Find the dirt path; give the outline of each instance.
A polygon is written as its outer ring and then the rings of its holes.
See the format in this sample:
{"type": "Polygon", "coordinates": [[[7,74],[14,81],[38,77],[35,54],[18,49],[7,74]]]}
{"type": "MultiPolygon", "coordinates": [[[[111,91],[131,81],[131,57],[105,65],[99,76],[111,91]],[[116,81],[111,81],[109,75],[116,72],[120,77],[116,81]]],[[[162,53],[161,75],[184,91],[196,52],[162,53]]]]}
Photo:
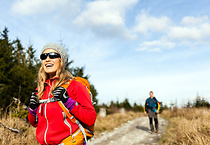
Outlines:
{"type": "Polygon", "coordinates": [[[121,127],[117,128],[115,128],[112,132],[104,133],[99,138],[95,138],[92,144],[93,145],[137,145],[156,145],[158,142],[161,136],[164,132],[167,125],[168,125],[168,121],[161,118],[159,118],[159,133],[151,134],[149,131],[149,121],[148,117],[139,117],[125,124],[121,125],[121,127]]]}

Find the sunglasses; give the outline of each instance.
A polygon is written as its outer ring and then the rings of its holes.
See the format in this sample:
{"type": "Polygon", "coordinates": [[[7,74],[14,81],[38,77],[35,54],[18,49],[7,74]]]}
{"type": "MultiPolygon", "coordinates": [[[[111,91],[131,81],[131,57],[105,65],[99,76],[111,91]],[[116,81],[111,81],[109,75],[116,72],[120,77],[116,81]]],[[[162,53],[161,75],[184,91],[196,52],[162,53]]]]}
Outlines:
{"type": "Polygon", "coordinates": [[[49,52],[51,53],[44,53],[40,55],[40,59],[43,60],[44,60],[49,56],[50,59],[61,58],[60,54],[53,52],[49,52]]]}

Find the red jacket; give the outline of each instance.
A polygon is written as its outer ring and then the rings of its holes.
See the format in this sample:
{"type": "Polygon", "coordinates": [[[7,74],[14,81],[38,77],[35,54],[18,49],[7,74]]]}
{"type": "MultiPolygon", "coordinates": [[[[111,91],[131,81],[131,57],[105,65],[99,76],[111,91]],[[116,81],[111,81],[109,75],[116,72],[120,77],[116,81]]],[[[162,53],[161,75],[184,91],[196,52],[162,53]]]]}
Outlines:
{"type": "MultiPolygon", "coordinates": [[[[29,112],[29,114],[28,118],[31,124],[35,127],[37,126],[36,135],[37,140],[41,144],[57,144],[70,135],[78,129],[78,125],[73,123],[66,117],[65,116],[65,112],[63,115],[63,111],[59,105],[58,102],[48,102],[50,103],[44,104],[44,103],[39,105],[37,112],[38,122],[36,121],[36,117],[32,116],[29,112]]],[[[95,122],[96,117],[96,113],[91,101],[91,99],[87,90],[81,83],[73,80],[67,89],[68,94],[71,98],[77,102],[73,109],[71,110],[71,114],[72,114],[79,120],[85,124],[89,126],[92,126],[95,122]]],[[[55,80],[51,80],[49,85],[49,79],[46,83],[45,91],[43,96],[42,99],[47,99],[52,85],[55,80]]],[[[50,94],[49,98],[53,98],[50,94]]]]}

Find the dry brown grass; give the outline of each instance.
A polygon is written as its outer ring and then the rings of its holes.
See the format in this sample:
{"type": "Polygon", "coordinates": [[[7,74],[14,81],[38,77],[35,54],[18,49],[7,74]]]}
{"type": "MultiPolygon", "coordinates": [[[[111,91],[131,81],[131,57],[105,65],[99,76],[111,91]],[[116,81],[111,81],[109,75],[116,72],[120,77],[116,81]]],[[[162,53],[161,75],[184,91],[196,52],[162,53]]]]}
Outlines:
{"type": "MultiPolygon", "coordinates": [[[[11,115],[6,116],[8,117],[5,116],[1,118],[0,117],[0,122],[2,122],[6,125],[13,128],[20,130],[23,132],[22,135],[20,133],[16,133],[12,132],[0,124],[0,144],[3,145],[15,145],[19,144],[28,145],[38,145],[38,143],[36,140],[35,131],[36,133],[36,128],[32,127],[29,123],[27,123],[22,119],[11,117],[11,115]]],[[[143,113],[126,112],[125,114],[117,113],[109,115],[104,118],[103,118],[99,116],[97,118],[95,126],[95,135],[96,137],[100,135],[99,134],[105,131],[110,131],[124,123],[128,122],[128,121],[133,119],[137,117],[143,116],[143,113]]]]}
{"type": "Polygon", "coordinates": [[[162,138],[160,142],[160,144],[165,144],[169,145],[173,144],[192,145],[205,145],[210,144],[210,109],[188,109],[184,108],[182,109],[177,109],[173,111],[167,110],[162,112],[161,116],[165,117],[170,121],[170,125],[164,136],[162,138]]]}
{"type": "MultiPolygon", "coordinates": [[[[163,136],[159,144],[177,144],[181,144],[186,145],[190,144],[195,145],[202,145],[210,144],[210,109],[178,109],[174,111],[167,110],[162,112],[161,117],[165,117],[170,121],[170,125],[164,136],[163,136]]],[[[35,128],[30,125],[23,120],[18,118],[11,117],[11,115],[9,115],[0,119],[0,121],[4,123],[8,126],[21,130],[23,132],[22,136],[21,134],[14,133],[0,125],[0,144],[5,145],[14,145],[18,144],[31,145],[38,145],[35,135],[35,128]]],[[[117,113],[106,116],[105,118],[98,116],[96,121],[95,130],[95,136],[98,137],[101,133],[106,131],[110,131],[124,123],[128,122],[130,120],[134,119],[134,118],[143,116],[143,113],[138,113],[128,112],[124,114],[117,113]]]]}
{"type": "Polygon", "coordinates": [[[129,120],[133,120],[135,118],[140,117],[145,115],[142,113],[126,112],[125,114],[117,113],[109,115],[103,118],[103,117],[98,116],[95,124],[95,137],[98,137],[101,133],[106,131],[110,131],[117,127],[118,127],[122,124],[128,122],[129,120]]]}
{"type": "Polygon", "coordinates": [[[0,126],[0,144],[3,145],[16,145],[20,144],[27,145],[38,145],[38,142],[36,141],[35,132],[35,128],[30,125],[23,120],[23,119],[11,117],[11,115],[6,116],[0,119],[1,122],[10,127],[16,129],[20,130],[22,133],[23,134],[17,133],[15,133],[6,128],[1,125],[0,126]]]}

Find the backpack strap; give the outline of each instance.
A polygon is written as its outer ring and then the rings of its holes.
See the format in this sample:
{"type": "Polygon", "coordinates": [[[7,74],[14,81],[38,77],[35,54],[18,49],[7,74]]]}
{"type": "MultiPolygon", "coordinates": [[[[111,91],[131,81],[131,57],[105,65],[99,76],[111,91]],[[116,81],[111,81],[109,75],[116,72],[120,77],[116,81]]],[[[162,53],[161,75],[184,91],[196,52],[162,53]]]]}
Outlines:
{"type": "MultiPolygon", "coordinates": [[[[67,117],[72,121],[70,122],[76,123],[75,120],[77,119],[71,114],[70,114],[68,110],[61,101],[58,101],[58,103],[61,108],[65,113],[67,117]]],[[[74,79],[72,79],[70,80],[65,83],[60,86],[65,88],[66,90],[74,79]]]]}
{"type": "MultiPolygon", "coordinates": [[[[82,132],[84,136],[85,141],[87,144],[87,136],[84,128],[81,124],[69,111],[61,101],[58,101],[59,106],[60,106],[65,113],[66,115],[72,122],[77,124],[82,132]]],[[[61,85],[62,88],[63,86],[66,90],[68,88],[70,84],[74,79],[72,79],[70,80],[64,84],[61,85]]]]}
{"type": "Polygon", "coordinates": [[[70,120],[71,122],[76,123],[76,118],[71,114],[70,114],[68,110],[61,101],[58,101],[58,103],[59,105],[66,115],[70,120]]]}
{"type": "Polygon", "coordinates": [[[143,107],[144,112],[148,112],[148,111],[147,107],[148,109],[147,104],[148,100],[147,102],[148,98],[145,102],[144,109],[143,107]]]}
{"type": "Polygon", "coordinates": [[[70,80],[60,86],[66,89],[68,88],[70,84],[74,79],[70,79],[70,80]]]}
{"type": "Polygon", "coordinates": [[[156,97],[153,97],[153,98],[155,102],[156,104],[157,102],[157,101],[156,97]]]}
{"type": "Polygon", "coordinates": [[[39,103],[45,103],[46,104],[50,102],[55,102],[61,100],[56,98],[51,98],[49,99],[45,99],[39,100],[39,103]]]}
{"type": "Polygon", "coordinates": [[[157,105],[157,109],[155,110],[159,112],[160,106],[159,100],[158,102],[156,98],[157,97],[153,97],[154,100],[157,105]]]}

